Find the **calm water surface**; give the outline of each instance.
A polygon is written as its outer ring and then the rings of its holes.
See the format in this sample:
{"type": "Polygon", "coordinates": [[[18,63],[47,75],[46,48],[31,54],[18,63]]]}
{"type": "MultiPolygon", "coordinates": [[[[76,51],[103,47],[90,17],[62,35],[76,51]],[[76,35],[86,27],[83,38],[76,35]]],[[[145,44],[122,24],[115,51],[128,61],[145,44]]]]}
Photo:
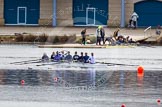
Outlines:
{"type": "MultiPolygon", "coordinates": [[[[71,54],[74,54],[75,51],[78,51],[78,53],[83,52],[88,52],[89,56],[92,51],[95,55],[96,60],[101,62],[116,63],[130,65],[128,64],[135,65],[141,65],[145,67],[145,69],[150,70],[162,70],[162,47],[148,46],[143,46],[132,48],[118,48],[98,49],[71,49],[63,48],[59,49],[45,48],[38,48],[37,46],[31,45],[0,45],[0,67],[1,69],[5,69],[7,68],[14,69],[12,68],[18,69],[22,68],[23,69],[26,67],[31,67],[35,69],[39,68],[38,67],[32,66],[34,65],[33,63],[19,66],[11,64],[10,63],[19,61],[23,61],[30,60],[39,59],[45,51],[49,56],[50,56],[53,51],[60,51],[64,50],[67,51],[67,50],[71,52],[71,54]]],[[[132,66],[132,70],[134,70],[137,68],[133,67],[132,66]]],[[[120,70],[125,68],[126,67],[122,67],[120,70]]],[[[44,69],[42,68],[40,68],[40,69],[44,69]]]]}
{"type": "MultiPolygon", "coordinates": [[[[54,71],[20,70],[0,70],[0,103],[8,101],[13,103],[17,102],[18,105],[23,102],[30,103],[28,102],[39,103],[48,103],[46,106],[53,104],[53,105],[58,104],[63,104],[59,106],[72,106],[73,104],[76,106],[91,107],[89,106],[104,107],[109,107],[111,106],[116,107],[120,107],[120,105],[124,103],[130,107],[145,107],[157,107],[161,106],[157,104],[156,101],[158,98],[162,98],[162,71],[148,71],[142,76],[137,75],[136,71],[97,71],[93,70],[87,71],[58,71],[60,70],[54,71]],[[25,81],[24,85],[21,84],[21,80],[25,81]]],[[[30,105],[33,106],[35,105],[30,105]]]]}
{"type": "MultiPolygon", "coordinates": [[[[18,45],[1,45],[0,48],[0,86],[0,105],[3,107],[33,107],[37,106],[42,107],[93,107],[120,107],[123,103],[128,107],[162,107],[162,105],[156,103],[156,99],[162,99],[162,54],[162,47],[138,47],[134,48],[114,49],[54,49],[40,49],[35,46],[27,45],[22,46],[18,45]],[[39,59],[43,52],[47,52],[49,56],[53,50],[54,51],[57,50],[70,50],[73,54],[76,50],[79,52],[94,52],[97,61],[106,62],[125,64],[134,64],[143,65],[145,69],[144,74],[138,75],[136,71],[136,67],[129,66],[128,70],[122,70],[128,66],[120,66],[121,69],[117,68],[119,66],[110,66],[114,69],[108,68],[103,69],[97,68],[88,68],[79,70],[75,68],[73,69],[66,69],[62,70],[58,68],[54,70],[43,67],[38,70],[36,64],[27,64],[19,65],[9,64],[12,62],[39,59]],[[20,84],[23,79],[25,83],[24,85],[20,84]],[[30,67],[33,69],[23,69],[26,68],[30,67]]],[[[52,69],[52,65],[47,67],[52,69]]]]}

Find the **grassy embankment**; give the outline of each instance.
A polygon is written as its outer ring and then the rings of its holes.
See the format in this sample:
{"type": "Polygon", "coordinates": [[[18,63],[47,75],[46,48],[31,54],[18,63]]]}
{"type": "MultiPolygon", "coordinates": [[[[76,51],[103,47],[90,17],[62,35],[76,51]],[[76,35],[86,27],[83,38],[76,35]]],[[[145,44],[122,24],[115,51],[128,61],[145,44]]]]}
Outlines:
{"type": "MultiPolygon", "coordinates": [[[[68,35],[56,36],[58,35],[50,36],[49,36],[45,34],[36,35],[30,34],[16,34],[14,35],[1,35],[0,38],[0,43],[11,44],[22,44],[20,43],[24,44],[22,43],[33,44],[56,44],[71,43],[81,43],[81,41],[82,37],[80,36],[76,36],[75,34],[67,36],[68,35]]],[[[89,40],[92,42],[90,43],[95,43],[96,41],[96,40],[95,36],[87,36],[87,40],[89,40]]]]}
{"type": "MultiPolygon", "coordinates": [[[[76,36],[76,34],[70,35],[66,36],[68,35],[61,35],[63,36],[59,35],[59,36],[57,35],[49,36],[45,34],[34,35],[34,34],[23,33],[23,34],[7,35],[1,35],[0,38],[0,43],[3,44],[66,44],[64,43],[69,44],[67,43],[72,44],[79,43],[80,45],[82,38],[81,36],[76,36]]],[[[162,45],[162,36],[160,36],[157,41],[153,42],[144,42],[145,44],[158,45],[162,45]]],[[[96,43],[96,37],[91,35],[92,36],[87,36],[86,40],[90,40],[92,44],[95,43],[96,43]]]]}

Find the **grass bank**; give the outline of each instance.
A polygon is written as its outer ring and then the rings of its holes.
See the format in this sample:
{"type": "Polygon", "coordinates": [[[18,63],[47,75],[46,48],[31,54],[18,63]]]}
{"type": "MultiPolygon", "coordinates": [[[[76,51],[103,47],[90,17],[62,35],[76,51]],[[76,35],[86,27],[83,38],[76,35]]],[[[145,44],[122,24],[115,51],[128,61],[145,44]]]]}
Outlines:
{"type": "MultiPolygon", "coordinates": [[[[31,43],[38,44],[61,44],[65,43],[63,44],[68,43],[81,43],[82,37],[80,36],[76,36],[75,34],[71,35],[60,35],[62,36],[58,35],[60,36],[57,35],[49,36],[46,34],[42,34],[36,35],[24,33],[24,34],[7,35],[1,35],[0,38],[0,42],[1,44],[6,43],[4,44],[10,43],[14,44],[15,42],[15,44],[20,43],[29,43],[33,44],[31,43]]],[[[95,43],[96,41],[96,37],[94,36],[87,36],[87,38],[85,39],[90,40],[90,43],[95,43]]]]}
{"type": "MultiPolygon", "coordinates": [[[[13,35],[0,35],[0,43],[3,44],[74,44],[78,43],[80,44],[82,40],[82,37],[80,36],[76,36],[76,34],[68,35],[56,35],[50,36],[44,33],[45,34],[32,34],[26,33],[18,34],[20,33],[16,33],[13,35]]],[[[151,42],[142,42],[145,44],[155,45],[162,46],[162,36],[160,36],[157,41],[151,42]]],[[[91,44],[96,43],[96,37],[92,35],[88,35],[86,38],[86,40],[89,40],[91,44]]]]}

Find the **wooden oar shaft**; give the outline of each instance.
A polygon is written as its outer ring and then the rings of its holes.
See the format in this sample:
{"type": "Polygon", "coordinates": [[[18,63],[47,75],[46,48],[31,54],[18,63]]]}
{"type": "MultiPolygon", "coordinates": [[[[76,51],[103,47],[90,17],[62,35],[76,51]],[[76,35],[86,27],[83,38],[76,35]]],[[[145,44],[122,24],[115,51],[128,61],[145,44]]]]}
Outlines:
{"type": "Polygon", "coordinates": [[[28,62],[37,61],[42,60],[40,59],[34,59],[36,60],[32,60],[22,61],[10,63],[11,64],[24,63],[28,62]]]}
{"type": "Polygon", "coordinates": [[[55,62],[51,63],[47,63],[38,65],[35,66],[41,66],[50,65],[59,64],[61,62],[55,62]]]}
{"type": "Polygon", "coordinates": [[[15,63],[15,65],[23,65],[28,64],[39,63],[43,61],[36,61],[34,62],[29,62],[19,63],[15,63]]]}
{"type": "Polygon", "coordinates": [[[54,60],[43,60],[42,59],[32,62],[28,62],[16,63],[16,65],[22,65],[26,64],[39,63],[43,63],[52,62],[54,60]]]}
{"type": "Polygon", "coordinates": [[[98,63],[103,64],[114,65],[118,65],[131,66],[139,66],[137,65],[125,64],[113,63],[101,62],[95,62],[98,63]]]}

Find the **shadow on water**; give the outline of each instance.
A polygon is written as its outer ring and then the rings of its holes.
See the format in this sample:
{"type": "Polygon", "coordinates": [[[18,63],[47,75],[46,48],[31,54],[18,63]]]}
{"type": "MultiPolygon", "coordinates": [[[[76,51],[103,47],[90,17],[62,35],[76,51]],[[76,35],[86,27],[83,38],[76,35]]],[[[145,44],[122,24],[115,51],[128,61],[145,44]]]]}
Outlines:
{"type": "Polygon", "coordinates": [[[156,88],[162,88],[162,72],[158,71],[159,72],[153,71],[149,71],[145,72],[145,75],[139,77],[135,71],[108,71],[110,72],[104,71],[97,71],[93,69],[90,70],[83,71],[67,70],[60,70],[62,71],[57,70],[49,71],[51,70],[46,71],[36,70],[0,70],[0,85],[21,85],[21,81],[23,80],[25,81],[25,85],[30,86],[46,86],[65,87],[76,87],[81,86],[90,87],[92,86],[98,88],[105,88],[109,89],[114,88],[118,89],[119,88],[130,88],[139,87],[141,86],[145,88],[153,87],[156,88]]]}

